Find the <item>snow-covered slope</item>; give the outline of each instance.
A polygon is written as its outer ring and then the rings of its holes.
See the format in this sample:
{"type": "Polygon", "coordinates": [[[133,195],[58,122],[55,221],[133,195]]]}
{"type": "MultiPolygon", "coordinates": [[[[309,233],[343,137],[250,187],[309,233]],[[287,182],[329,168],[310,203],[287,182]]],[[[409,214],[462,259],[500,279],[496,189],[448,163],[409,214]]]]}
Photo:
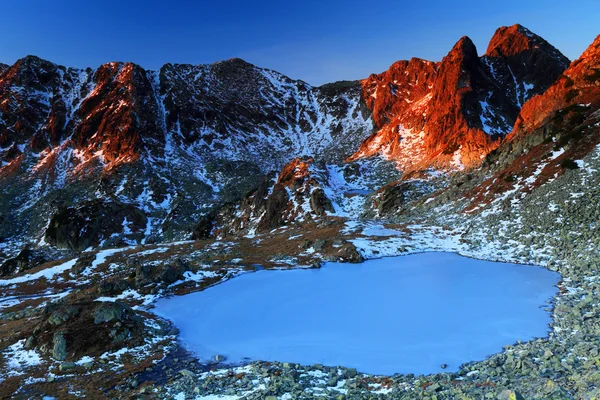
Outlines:
{"type": "MultiPolygon", "coordinates": [[[[259,68],[238,59],[200,66],[167,64],[158,71],[147,71],[132,63],[108,63],[95,70],[80,70],[59,66],[29,55],[0,74],[0,173],[6,218],[0,228],[5,236],[19,235],[40,238],[50,219],[59,208],[79,207],[84,202],[99,199],[112,204],[116,202],[135,207],[147,216],[146,226],[137,227],[146,241],[156,237],[183,237],[189,234],[196,220],[220,204],[236,200],[258,184],[264,174],[280,168],[293,158],[307,155],[329,162],[340,162],[358,148],[359,143],[372,132],[372,122],[362,101],[360,85],[355,82],[343,82],[315,88],[301,81],[294,81],[274,71],[259,68]],[[24,221],[17,233],[14,229],[14,221],[24,221]]],[[[126,216],[101,235],[104,239],[127,232],[116,227],[128,225],[126,216]]],[[[80,237],[85,233],[72,228],[71,236],[80,237]]]]}

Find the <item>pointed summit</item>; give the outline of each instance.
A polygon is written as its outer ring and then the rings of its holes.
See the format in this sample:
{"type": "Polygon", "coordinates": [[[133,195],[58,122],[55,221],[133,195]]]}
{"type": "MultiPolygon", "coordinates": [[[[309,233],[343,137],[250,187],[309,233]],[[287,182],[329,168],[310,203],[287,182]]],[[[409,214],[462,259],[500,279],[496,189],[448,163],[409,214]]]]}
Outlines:
{"type": "Polygon", "coordinates": [[[449,52],[447,57],[451,57],[457,55],[458,55],[464,58],[478,58],[477,50],[475,45],[471,39],[467,36],[462,36],[459,40],[453,47],[451,51],[449,52]]]}
{"type": "Polygon", "coordinates": [[[513,99],[514,105],[519,108],[528,100],[537,94],[543,93],[562,73],[569,65],[569,60],[558,50],[545,40],[521,25],[517,24],[512,26],[498,28],[490,41],[486,54],[481,58],[488,67],[491,75],[502,87],[508,88],[509,97],[513,99]]]}
{"type": "Polygon", "coordinates": [[[600,35],[598,35],[593,42],[583,53],[579,59],[583,59],[600,55],[600,35]]]}
{"type": "Polygon", "coordinates": [[[505,26],[498,28],[489,43],[485,56],[488,57],[511,57],[526,52],[530,52],[545,53],[564,69],[569,65],[569,60],[557,49],[544,39],[520,24],[516,24],[509,27],[505,26]]]}

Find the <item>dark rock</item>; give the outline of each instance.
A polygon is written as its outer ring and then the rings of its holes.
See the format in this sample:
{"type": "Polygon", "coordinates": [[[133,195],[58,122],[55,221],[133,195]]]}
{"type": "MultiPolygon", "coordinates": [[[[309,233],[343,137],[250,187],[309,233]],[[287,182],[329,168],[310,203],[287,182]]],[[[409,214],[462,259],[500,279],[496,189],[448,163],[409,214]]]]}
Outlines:
{"type": "Polygon", "coordinates": [[[310,195],[310,205],[313,212],[318,215],[321,216],[325,215],[325,212],[333,212],[335,211],[332,204],[330,199],[326,196],[324,190],[320,188],[317,188],[312,191],[310,195]]]}
{"type": "Polygon", "coordinates": [[[91,266],[96,257],[96,255],[92,253],[82,253],[84,254],[80,255],[72,269],[72,271],[76,274],[80,274],[87,268],[91,266]]]}
{"type": "Polygon", "coordinates": [[[62,363],[59,367],[60,371],[67,371],[72,370],[76,368],[76,364],[73,362],[64,362],[66,363],[62,363]]]}
{"type": "Polygon", "coordinates": [[[15,257],[7,260],[0,266],[0,276],[7,276],[19,272],[25,271],[40,265],[45,262],[45,258],[39,255],[35,255],[33,251],[26,247],[27,248],[22,249],[19,254],[15,257]]]}
{"type": "Polygon", "coordinates": [[[283,211],[287,208],[289,197],[287,192],[284,186],[280,184],[276,184],[273,189],[273,193],[268,198],[265,204],[265,213],[259,224],[259,229],[262,231],[270,230],[284,225],[283,211]]]}
{"type": "Polygon", "coordinates": [[[111,293],[113,290],[113,283],[109,281],[103,281],[98,285],[97,290],[99,294],[104,294],[111,293]]]}
{"type": "Polygon", "coordinates": [[[338,251],[337,256],[339,260],[344,262],[359,263],[364,261],[364,257],[359,253],[354,244],[348,242],[342,247],[338,251]]]}
{"type": "Polygon", "coordinates": [[[82,251],[91,246],[98,246],[102,240],[109,238],[114,233],[123,233],[123,223],[126,218],[129,223],[129,229],[135,232],[141,231],[146,226],[147,220],[145,214],[133,205],[116,202],[106,202],[102,200],[95,200],[80,204],[76,207],[67,208],[54,214],[46,231],[45,238],[51,244],[60,248],[66,248],[77,251],[82,251]]]}
{"type": "Polygon", "coordinates": [[[345,371],[344,375],[346,379],[351,379],[357,376],[358,373],[356,369],[354,368],[347,368],[345,371]]]}
{"type": "Polygon", "coordinates": [[[34,336],[29,336],[26,341],[24,345],[24,348],[27,350],[31,350],[35,348],[36,340],[34,336]]]}
{"type": "Polygon", "coordinates": [[[152,272],[153,268],[151,265],[143,264],[141,264],[137,266],[136,271],[135,278],[138,283],[142,283],[148,281],[151,277],[152,272]]]}
{"type": "Polygon", "coordinates": [[[326,243],[327,242],[323,239],[318,239],[314,241],[313,247],[316,251],[320,251],[325,247],[326,243]]]}
{"type": "Polygon", "coordinates": [[[174,283],[178,280],[180,275],[178,271],[174,267],[170,266],[164,266],[160,275],[160,279],[161,281],[167,283],[165,284],[170,284],[174,283]]]}
{"type": "Polygon", "coordinates": [[[192,240],[196,240],[207,239],[210,237],[213,226],[214,215],[207,215],[202,217],[194,228],[191,238],[192,240]]]}
{"type": "Polygon", "coordinates": [[[306,239],[304,239],[299,246],[299,248],[303,249],[307,249],[311,247],[312,242],[310,240],[306,239]]]}
{"type": "Polygon", "coordinates": [[[126,306],[124,304],[116,302],[103,302],[95,308],[93,316],[94,316],[94,324],[99,324],[109,322],[121,321],[126,310],[126,306]]]}
{"type": "Polygon", "coordinates": [[[67,342],[64,335],[63,331],[59,331],[54,334],[53,338],[53,342],[52,357],[59,361],[64,361],[67,357],[67,342]]]}
{"type": "Polygon", "coordinates": [[[56,326],[60,325],[64,323],[70,318],[75,316],[79,314],[80,310],[77,306],[66,305],[64,306],[58,306],[55,310],[51,312],[47,320],[49,324],[56,326]]]}

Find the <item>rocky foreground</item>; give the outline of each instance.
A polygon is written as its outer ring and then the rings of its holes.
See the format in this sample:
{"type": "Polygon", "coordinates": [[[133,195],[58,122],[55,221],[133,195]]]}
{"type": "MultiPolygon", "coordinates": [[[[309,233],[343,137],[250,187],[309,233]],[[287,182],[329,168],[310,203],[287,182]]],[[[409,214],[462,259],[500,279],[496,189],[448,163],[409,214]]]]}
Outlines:
{"type": "MultiPolygon", "coordinates": [[[[304,398],[369,399],[460,398],[591,399],[599,396],[600,303],[595,299],[600,281],[598,277],[600,237],[594,224],[584,223],[599,217],[594,197],[598,195],[600,153],[596,151],[583,160],[583,168],[569,171],[525,198],[519,192],[505,199],[512,207],[503,209],[500,202],[491,205],[493,212],[474,215],[457,213],[446,205],[422,201],[414,216],[388,217],[383,226],[405,233],[399,236],[370,237],[361,233],[370,222],[351,222],[329,217],[314,225],[291,226],[253,237],[229,241],[209,240],[100,251],[78,257],[71,268],[41,280],[17,282],[5,286],[13,298],[29,298],[2,310],[2,343],[9,345],[2,353],[2,395],[26,398],[48,395],[58,398],[92,397],[175,398],[204,398],[283,399],[304,398]],[[373,257],[412,253],[429,250],[445,250],[479,258],[543,265],[562,274],[559,294],[553,301],[553,322],[549,336],[524,343],[507,344],[504,350],[483,361],[464,364],[458,372],[421,376],[404,375],[374,376],[340,366],[303,366],[290,363],[253,362],[247,365],[231,366],[220,356],[211,364],[201,364],[177,345],[176,328],[152,315],[146,308],[158,296],[190,292],[252,270],[257,262],[268,268],[318,267],[322,261],[341,259],[354,262],[373,257]],[[88,343],[83,325],[92,327],[98,337],[88,343]],[[68,295],[52,302],[52,298],[66,290],[68,295]]],[[[444,185],[452,187],[452,179],[444,185]]]]}

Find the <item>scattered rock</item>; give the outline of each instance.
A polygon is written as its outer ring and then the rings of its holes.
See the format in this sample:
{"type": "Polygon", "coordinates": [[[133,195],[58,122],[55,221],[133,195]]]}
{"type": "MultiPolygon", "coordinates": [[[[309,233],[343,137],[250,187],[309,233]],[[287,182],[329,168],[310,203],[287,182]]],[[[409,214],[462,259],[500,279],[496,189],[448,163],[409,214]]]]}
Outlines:
{"type": "Polygon", "coordinates": [[[121,321],[123,315],[127,307],[121,303],[115,302],[103,302],[94,310],[94,324],[98,324],[108,322],[121,321]]]}
{"type": "Polygon", "coordinates": [[[73,362],[64,362],[66,363],[62,363],[59,367],[60,371],[66,371],[71,370],[76,368],[76,364],[73,362]]]}
{"type": "Polygon", "coordinates": [[[192,378],[194,378],[196,375],[191,371],[187,369],[183,369],[179,371],[179,374],[183,375],[181,376],[186,376],[192,378]]]}
{"type": "Polygon", "coordinates": [[[64,335],[63,331],[59,331],[54,334],[53,338],[53,342],[52,357],[59,361],[64,361],[67,357],[67,342],[64,335]]]}
{"type": "Polygon", "coordinates": [[[358,373],[356,369],[354,368],[347,368],[344,375],[346,379],[351,379],[357,376],[358,373]]]}
{"type": "Polygon", "coordinates": [[[314,241],[313,247],[316,251],[320,251],[325,247],[326,243],[327,242],[323,239],[318,239],[314,241]]]}
{"type": "Polygon", "coordinates": [[[59,306],[53,311],[52,311],[47,320],[51,325],[57,326],[62,324],[66,322],[70,318],[79,314],[80,310],[77,306],[66,305],[64,306],[59,306]]]}

